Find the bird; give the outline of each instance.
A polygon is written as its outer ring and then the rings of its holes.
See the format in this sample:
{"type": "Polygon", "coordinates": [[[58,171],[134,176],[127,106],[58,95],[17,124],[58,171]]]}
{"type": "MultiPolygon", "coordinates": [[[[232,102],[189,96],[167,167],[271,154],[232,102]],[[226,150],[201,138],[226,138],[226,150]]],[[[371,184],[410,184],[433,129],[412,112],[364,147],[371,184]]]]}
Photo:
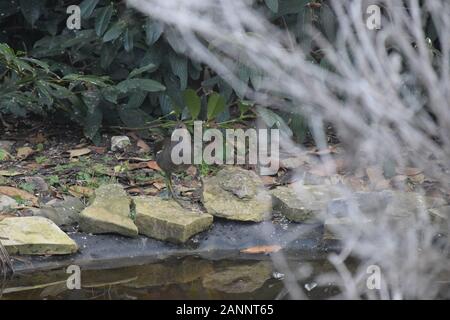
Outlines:
{"type": "MultiPolygon", "coordinates": [[[[165,177],[167,189],[168,189],[169,195],[171,197],[182,206],[187,207],[180,201],[183,201],[176,191],[173,184],[172,178],[172,174],[175,173],[187,170],[193,163],[192,159],[193,153],[193,143],[191,140],[191,159],[190,163],[185,163],[177,164],[173,162],[172,155],[172,151],[175,146],[180,142],[178,141],[172,141],[171,137],[166,137],[160,144],[160,150],[156,154],[155,158],[156,162],[163,172],[165,177]]],[[[186,129],[182,134],[183,139],[190,139],[190,135],[185,124],[183,122],[179,122],[175,127],[174,130],[179,129],[186,129]]],[[[198,174],[199,170],[196,170],[196,179],[198,174]]],[[[200,180],[203,188],[203,183],[201,179],[200,180]]]]}

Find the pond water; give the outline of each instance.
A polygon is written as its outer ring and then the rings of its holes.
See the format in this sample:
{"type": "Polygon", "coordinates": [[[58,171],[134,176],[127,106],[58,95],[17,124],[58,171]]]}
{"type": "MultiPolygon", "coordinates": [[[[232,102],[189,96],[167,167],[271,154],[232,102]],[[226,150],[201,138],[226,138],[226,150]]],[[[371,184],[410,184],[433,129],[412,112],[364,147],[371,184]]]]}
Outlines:
{"type": "MultiPolygon", "coordinates": [[[[181,259],[171,258],[161,262],[121,268],[94,270],[81,269],[81,289],[68,289],[67,280],[70,275],[66,273],[66,267],[50,271],[39,271],[16,274],[4,284],[3,299],[9,300],[18,299],[85,299],[89,300],[102,299],[215,299],[225,300],[230,299],[289,299],[290,297],[285,288],[287,283],[284,274],[276,270],[271,260],[222,260],[216,261],[191,257],[186,257],[181,259]]],[[[309,299],[324,299],[332,297],[339,293],[337,287],[330,283],[325,286],[319,286],[314,280],[316,276],[333,270],[332,266],[324,259],[305,261],[289,261],[289,269],[294,271],[307,270],[301,281],[296,281],[296,285],[301,286],[309,299]]]]}

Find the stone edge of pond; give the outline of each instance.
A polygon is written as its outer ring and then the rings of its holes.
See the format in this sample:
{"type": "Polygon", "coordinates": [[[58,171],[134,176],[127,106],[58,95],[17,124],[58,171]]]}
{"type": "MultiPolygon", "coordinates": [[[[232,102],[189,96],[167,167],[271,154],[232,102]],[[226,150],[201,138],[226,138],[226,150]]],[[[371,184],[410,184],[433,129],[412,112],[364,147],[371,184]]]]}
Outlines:
{"type": "Polygon", "coordinates": [[[14,268],[16,273],[26,273],[36,271],[46,271],[76,265],[88,269],[105,269],[152,263],[175,257],[182,257],[193,256],[210,260],[235,259],[258,260],[270,259],[270,254],[243,254],[241,250],[258,246],[277,245],[282,247],[281,251],[273,254],[283,254],[290,259],[318,259],[326,257],[329,253],[341,250],[338,241],[322,241],[323,225],[291,224],[287,226],[278,225],[268,221],[257,223],[248,223],[225,221],[217,221],[210,230],[197,235],[185,245],[177,245],[145,237],[129,238],[117,235],[93,235],[75,232],[68,235],[78,244],[80,249],[78,253],[64,256],[21,256],[17,259],[13,259],[14,268]]]}

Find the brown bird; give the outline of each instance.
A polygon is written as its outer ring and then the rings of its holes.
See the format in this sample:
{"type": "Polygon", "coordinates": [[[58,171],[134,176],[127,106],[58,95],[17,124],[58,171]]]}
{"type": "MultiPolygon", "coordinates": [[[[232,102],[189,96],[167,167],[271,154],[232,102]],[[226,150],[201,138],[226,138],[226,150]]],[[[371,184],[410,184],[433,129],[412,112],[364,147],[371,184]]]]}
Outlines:
{"type": "MultiPolygon", "coordinates": [[[[164,173],[166,179],[166,183],[169,193],[169,195],[181,205],[184,206],[180,201],[181,199],[178,195],[174,187],[172,180],[172,174],[175,173],[187,170],[193,163],[192,159],[193,155],[193,143],[191,139],[191,159],[190,164],[188,163],[174,164],[172,157],[172,151],[175,146],[180,142],[178,141],[172,141],[170,137],[163,139],[161,150],[157,152],[156,157],[156,161],[158,165],[164,173]]],[[[180,121],[174,129],[187,129],[186,125],[180,121]]],[[[186,132],[182,134],[183,140],[191,138],[187,130],[186,132]]]]}

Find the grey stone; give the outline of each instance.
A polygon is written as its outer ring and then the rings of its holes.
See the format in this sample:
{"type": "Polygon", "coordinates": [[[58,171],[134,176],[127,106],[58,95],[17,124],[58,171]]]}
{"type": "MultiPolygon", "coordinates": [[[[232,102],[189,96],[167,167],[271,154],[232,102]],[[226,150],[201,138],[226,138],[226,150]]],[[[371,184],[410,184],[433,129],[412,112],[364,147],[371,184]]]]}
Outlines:
{"type": "Polygon", "coordinates": [[[95,192],[95,197],[92,204],[85,209],[80,214],[79,224],[81,230],[88,233],[98,234],[107,233],[115,233],[127,236],[134,237],[138,235],[138,230],[130,216],[130,207],[131,201],[127,194],[121,185],[117,184],[110,184],[99,187],[95,192]]]}
{"type": "Polygon", "coordinates": [[[0,223],[0,241],[10,254],[39,255],[59,255],[75,253],[78,249],[77,244],[54,224],[51,220],[43,217],[14,217],[3,219],[0,223]]]}
{"type": "Polygon", "coordinates": [[[8,196],[4,195],[0,195],[0,212],[12,210],[15,206],[17,206],[17,202],[12,198],[8,196]]]}
{"type": "Polygon", "coordinates": [[[32,185],[35,191],[40,192],[45,192],[49,190],[48,185],[42,177],[34,176],[36,177],[25,177],[24,180],[28,183],[32,185]]]}
{"type": "Polygon", "coordinates": [[[111,139],[111,150],[114,151],[120,151],[125,150],[130,144],[131,146],[131,142],[128,136],[113,136],[111,139]]]}
{"type": "Polygon", "coordinates": [[[9,153],[11,153],[12,149],[12,148],[15,143],[14,141],[2,140],[0,142],[0,149],[2,149],[8,152],[9,153]]]}
{"type": "Polygon", "coordinates": [[[178,243],[184,243],[194,235],[207,229],[211,226],[213,219],[211,215],[188,210],[182,207],[174,200],[165,200],[159,197],[133,197],[136,213],[136,224],[138,227],[139,233],[152,238],[178,243]]]}
{"type": "Polygon", "coordinates": [[[78,198],[72,197],[65,197],[64,200],[54,199],[48,202],[40,208],[32,210],[35,216],[42,216],[47,218],[51,220],[59,226],[65,226],[72,225],[79,222],[79,213],[84,209],[84,205],[78,198]]]}
{"type": "Polygon", "coordinates": [[[338,189],[336,187],[329,185],[324,185],[320,186],[296,184],[290,187],[284,186],[277,187],[271,191],[271,193],[274,199],[274,209],[286,216],[290,220],[296,222],[316,222],[320,220],[320,217],[326,210],[328,202],[339,195],[338,189]]]}
{"type": "Polygon", "coordinates": [[[215,216],[233,220],[259,222],[270,218],[271,214],[272,202],[270,194],[264,187],[262,180],[255,172],[243,169],[239,167],[230,166],[219,171],[217,175],[213,177],[205,178],[204,183],[203,198],[205,207],[209,213],[215,216]]]}

